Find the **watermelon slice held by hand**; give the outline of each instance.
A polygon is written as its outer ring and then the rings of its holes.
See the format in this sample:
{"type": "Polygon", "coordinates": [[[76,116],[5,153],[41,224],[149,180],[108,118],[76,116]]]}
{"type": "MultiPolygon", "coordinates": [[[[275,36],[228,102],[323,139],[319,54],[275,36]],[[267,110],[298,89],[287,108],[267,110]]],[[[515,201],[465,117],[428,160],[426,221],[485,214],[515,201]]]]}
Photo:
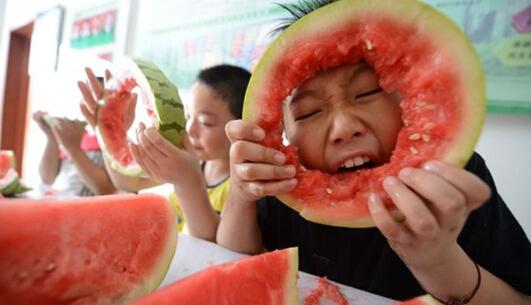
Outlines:
{"type": "Polygon", "coordinates": [[[138,195],[116,195],[78,198],[65,200],[30,200],[26,199],[0,200],[0,294],[0,304],[19,305],[54,305],[65,304],[88,305],[115,305],[124,304],[150,292],[158,287],[168,269],[175,251],[177,236],[174,212],[165,198],[151,194],[138,195]]]}
{"type": "Polygon", "coordinates": [[[156,126],[162,135],[177,147],[181,147],[181,139],[185,129],[184,109],[176,87],[157,66],[150,62],[139,59],[132,60],[126,57],[117,60],[115,75],[105,84],[104,103],[99,108],[98,112],[96,129],[100,146],[112,168],[123,175],[132,176],[139,176],[143,174],[141,167],[136,163],[128,145],[134,137],[135,129],[139,122],[143,122],[149,126],[156,126]]]}
{"type": "Polygon", "coordinates": [[[245,258],[237,261],[211,267],[180,280],[133,303],[130,305],[172,305],[176,304],[197,305],[220,305],[224,304],[239,305],[298,305],[297,275],[298,271],[298,256],[297,248],[290,248],[245,258]]]}
{"type": "MultiPolygon", "coordinates": [[[[285,204],[298,211],[302,217],[314,222],[335,226],[350,227],[374,227],[367,204],[369,194],[375,193],[387,198],[382,186],[383,178],[395,175],[404,167],[418,167],[427,161],[433,159],[463,166],[468,160],[479,137],[486,109],[484,80],[479,59],[464,33],[448,18],[430,6],[416,0],[343,0],[333,2],[297,20],[275,39],[260,59],[253,73],[246,93],[243,114],[244,120],[252,121],[265,130],[266,136],[262,143],[286,154],[288,162],[296,167],[298,184],[291,192],[277,195],[285,204]],[[379,75],[379,85],[386,93],[397,93],[401,100],[402,126],[398,134],[396,145],[389,160],[377,166],[339,174],[331,174],[302,166],[295,147],[283,145],[282,110],[283,102],[290,98],[296,89],[319,72],[345,65],[353,65],[364,61],[379,75]]],[[[387,202],[389,209],[395,209],[391,202],[387,202]]]]}

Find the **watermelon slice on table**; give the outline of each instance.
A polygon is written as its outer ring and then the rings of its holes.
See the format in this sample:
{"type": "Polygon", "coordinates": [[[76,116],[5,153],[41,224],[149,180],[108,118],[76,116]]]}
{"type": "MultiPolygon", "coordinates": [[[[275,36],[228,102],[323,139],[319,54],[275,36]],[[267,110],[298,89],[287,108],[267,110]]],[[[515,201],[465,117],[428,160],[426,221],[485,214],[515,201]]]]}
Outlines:
{"type": "Polygon", "coordinates": [[[13,196],[17,194],[25,192],[31,189],[21,182],[18,174],[15,169],[16,161],[14,152],[10,150],[0,150],[0,194],[4,196],[13,196]]]}
{"type": "MultiPolygon", "coordinates": [[[[343,0],[333,2],[299,19],[276,38],[261,57],[253,73],[246,93],[243,114],[244,119],[256,123],[266,131],[264,145],[283,151],[288,157],[288,163],[296,166],[298,184],[293,191],[278,196],[285,204],[298,211],[302,217],[314,222],[335,226],[350,227],[374,227],[367,205],[369,193],[376,193],[388,199],[381,184],[385,176],[396,175],[403,167],[418,167],[427,160],[436,159],[463,166],[472,154],[483,124],[486,107],[485,86],[479,58],[464,33],[448,18],[427,4],[414,0],[343,0]],[[398,135],[397,143],[389,162],[379,166],[335,175],[305,168],[300,162],[295,147],[282,144],[282,105],[299,86],[319,72],[346,64],[355,64],[363,61],[371,66],[380,78],[380,87],[387,92],[397,92],[401,98],[403,127],[398,135]]],[[[400,217],[390,200],[386,200],[386,205],[400,217]]]]}
{"type": "Polygon", "coordinates": [[[135,118],[132,126],[137,126],[138,122],[143,122],[148,126],[156,126],[162,135],[177,147],[181,146],[181,138],[185,128],[184,109],[176,87],[154,63],[140,59],[131,59],[126,56],[117,60],[115,76],[106,85],[105,101],[98,111],[97,124],[96,129],[99,143],[105,157],[113,169],[122,174],[130,176],[141,176],[143,172],[139,165],[135,161],[129,148],[130,139],[136,130],[127,124],[133,110],[135,118]],[[137,94],[138,100],[136,109],[130,109],[130,98],[133,93],[137,94]]]}
{"type": "Polygon", "coordinates": [[[290,248],[245,258],[237,261],[209,267],[204,270],[182,279],[131,304],[132,305],[172,305],[176,304],[197,305],[207,304],[212,305],[222,304],[239,305],[298,305],[298,299],[297,281],[298,261],[297,248],[290,248]]]}
{"type": "Polygon", "coordinates": [[[167,272],[175,251],[177,236],[174,212],[165,198],[156,195],[145,194],[141,195],[116,195],[80,198],[65,200],[32,200],[24,199],[0,200],[0,304],[14,305],[57,305],[64,304],[87,305],[119,305],[135,299],[156,289],[167,272]]]}

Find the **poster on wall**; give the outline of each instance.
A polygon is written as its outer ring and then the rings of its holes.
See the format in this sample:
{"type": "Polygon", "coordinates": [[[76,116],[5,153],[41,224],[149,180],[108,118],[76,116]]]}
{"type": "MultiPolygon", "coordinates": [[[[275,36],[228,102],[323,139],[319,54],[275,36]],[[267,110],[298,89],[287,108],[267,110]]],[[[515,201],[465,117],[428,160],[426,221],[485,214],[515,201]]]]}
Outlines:
{"type": "Polygon", "coordinates": [[[117,7],[118,3],[113,1],[92,7],[81,9],[75,13],[71,24],[70,43],[70,47],[74,49],[96,50],[98,56],[107,60],[112,60],[112,51],[108,50],[116,43],[116,33],[117,7]]]}
{"type": "MultiPolygon", "coordinates": [[[[180,19],[180,23],[161,26],[150,30],[148,34],[149,43],[144,41],[140,56],[151,60],[161,67],[171,80],[185,90],[190,87],[200,69],[222,63],[237,65],[252,70],[252,69],[271,40],[270,31],[277,25],[279,18],[286,16],[284,10],[279,6],[271,3],[242,0],[236,0],[220,2],[204,0],[197,5],[197,11],[201,10],[201,14],[194,14],[195,4],[182,5],[180,9],[176,7],[173,11],[185,11],[187,16],[195,16],[197,18],[175,17],[171,20],[180,19]],[[206,12],[204,7],[212,9],[206,12]]],[[[150,14],[160,17],[158,13],[151,8],[150,14]]]]}
{"type": "MultiPolygon", "coordinates": [[[[141,56],[152,60],[162,68],[178,86],[185,89],[191,85],[195,76],[200,69],[214,64],[225,63],[240,65],[251,70],[271,40],[270,32],[289,14],[278,5],[269,1],[231,0],[199,0],[193,3],[174,2],[171,8],[167,7],[166,1],[153,1],[141,9],[142,14],[152,16],[139,26],[148,33],[142,40],[141,56]]],[[[489,113],[531,114],[531,3],[527,0],[422,0],[443,12],[455,21],[467,35],[476,49],[482,63],[487,86],[488,109],[489,113]]],[[[296,1],[279,1],[284,4],[296,1]]]]}
{"type": "Polygon", "coordinates": [[[531,114],[531,3],[527,0],[423,0],[443,12],[455,21],[467,35],[474,45],[482,63],[487,86],[488,108],[490,113],[498,113],[531,114]]]}

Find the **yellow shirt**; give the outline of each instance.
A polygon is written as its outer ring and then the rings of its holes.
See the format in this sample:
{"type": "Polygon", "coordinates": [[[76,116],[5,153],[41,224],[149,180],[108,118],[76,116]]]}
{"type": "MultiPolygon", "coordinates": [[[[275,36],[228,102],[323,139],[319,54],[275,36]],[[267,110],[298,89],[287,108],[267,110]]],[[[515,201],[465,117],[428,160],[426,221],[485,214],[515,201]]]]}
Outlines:
{"type": "MultiPolygon", "coordinates": [[[[228,197],[230,186],[230,178],[228,178],[220,183],[214,186],[206,188],[209,200],[213,208],[216,212],[221,213],[222,210],[228,197]]],[[[177,227],[180,232],[188,233],[188,229],[185,225],[185,221],[183,213],[176,195],[174,191],[172,191],[169,196],[170,202],[176,210],[177,220],[177,227]]]]}

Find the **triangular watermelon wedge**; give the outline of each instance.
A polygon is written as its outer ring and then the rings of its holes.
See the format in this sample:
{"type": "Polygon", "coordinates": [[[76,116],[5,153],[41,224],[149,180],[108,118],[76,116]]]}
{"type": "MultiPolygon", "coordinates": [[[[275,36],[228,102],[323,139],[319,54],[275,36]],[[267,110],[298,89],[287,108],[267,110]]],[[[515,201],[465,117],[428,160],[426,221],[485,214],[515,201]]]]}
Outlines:
{"type": "Polygon", "coordinates": [[[152,194],[137,195],[117,195],[80,198],[65,200],[36,200],[24,199],[0,200],[0,305],[60,305],[64,304],[87,305],[115,305],[124,304],[156,289],[167,272],[175,251],[177,237],[175,216],[170,204],[163,197],[152,194]]]}
{"type": "Polygon", "coordinates": [[[289,248],[250,257],[237,261],[213,266],[178,281],[131,304],[132,305],[171,305],[175,304],[198,305],[220,305],[224,304],[237,305],[271,305],[298,304],[297,276],[298,264],[298,255],[297,248],[289,248]]]}

